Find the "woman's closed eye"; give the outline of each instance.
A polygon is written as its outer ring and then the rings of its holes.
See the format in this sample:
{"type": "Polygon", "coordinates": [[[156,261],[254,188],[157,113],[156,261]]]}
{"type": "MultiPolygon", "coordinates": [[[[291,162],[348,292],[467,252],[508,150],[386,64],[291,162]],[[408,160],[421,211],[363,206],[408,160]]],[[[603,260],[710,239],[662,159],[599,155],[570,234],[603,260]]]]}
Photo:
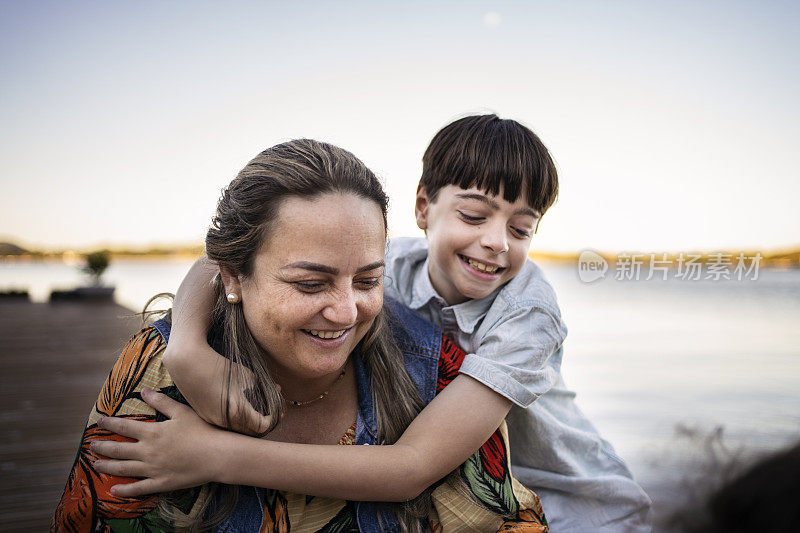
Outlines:
{"type": "Polygon", "coordinates": [[[373,277],[375,278],[370,278],[355,280],[355,285],[360,288],[366,290],[374,288],[379,286],[381,282],[381,277],[373,277]]]}
{"type": "Polygon", "coordinates": [[[316,281],[296,281],[292,283],[296,288],[302,292],[311,293],[315,293],[320,291],[324,289],[325,285],[324,283],[316,281]]]}
{"type": "MultiPolygon", "coordinates": [[[[293,286],[302,292],[307,293],[317,293],[323,291],[329,285],[327,282],[315,281],[296,281],[291,282],[293,286]]],[[[371,277],[369,278],[359,279],[352,281],[355,287],[362,290],[368,290],[377,287],[381,284],[381,277],[371,277]]]]}

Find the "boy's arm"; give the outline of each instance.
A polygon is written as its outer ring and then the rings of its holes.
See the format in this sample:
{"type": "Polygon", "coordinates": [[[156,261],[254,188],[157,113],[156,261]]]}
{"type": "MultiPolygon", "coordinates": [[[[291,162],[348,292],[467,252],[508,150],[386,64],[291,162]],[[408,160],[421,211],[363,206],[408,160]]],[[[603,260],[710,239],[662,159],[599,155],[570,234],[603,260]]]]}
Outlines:
{"type": "Polygon", "coordinates": [[[431,484],[445,476],[475,452],[497,429],[510,408],[511,402],[468,376],[458,376],[415,419],[396,444],[380,446],[328,446],[295,444],[267,441],[216,429],[202,422],[189,408],[158,394],[143,395],[148,403],[172,419],[162,423],[145,425],[124,419],[108,418],[100,422],[104,428],[139,440],[134,443],[104,442],[95,444],[95,450],[109,457],[134,459],[130,461],[102,461],[96,464],[97,470],[129,476],[150,478],[134,483],[115,487],[114,493],[122,497],[194,486],[209,481],[265,487],[297,493],[362,501],[404,501],[415,497],[431,484]]]}
{"type": "Polygon", "coordinates": [[[212,282],[219,270],[217,265],[204,256],[194,263],[177,291],[173,305],[170,338],[162,359],[172,378],[183,395],[202,418],[214,425],[229,427],[235,431],[256,435],[263,433],[269,426],[269,418],[257,412],[243,395],[231,390],[227,422],[224,414],[224,386],[227,381],[226,359],[213,350],[207,343],[207,333],[211,323],[215,300],[212,282]]]}

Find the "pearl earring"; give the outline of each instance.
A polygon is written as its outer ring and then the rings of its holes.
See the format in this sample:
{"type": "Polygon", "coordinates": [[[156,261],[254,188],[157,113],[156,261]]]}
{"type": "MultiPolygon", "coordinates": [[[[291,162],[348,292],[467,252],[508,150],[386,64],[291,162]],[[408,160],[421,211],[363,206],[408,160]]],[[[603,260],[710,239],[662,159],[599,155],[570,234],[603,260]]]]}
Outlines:
{"type": "Polygon", "coordinates": [[[240,300],[238,295],[234,293],[228,293],[227,296],[227,301],[232,304],[236,304],[239,303],[239,299],[240,300]]]}

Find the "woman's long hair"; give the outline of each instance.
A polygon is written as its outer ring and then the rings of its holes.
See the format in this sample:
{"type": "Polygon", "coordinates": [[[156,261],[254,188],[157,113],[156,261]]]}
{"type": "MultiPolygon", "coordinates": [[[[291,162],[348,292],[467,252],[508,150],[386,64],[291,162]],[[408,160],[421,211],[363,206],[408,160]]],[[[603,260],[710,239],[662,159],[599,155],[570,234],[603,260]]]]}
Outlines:
{"type": "MultiPolygon", "coordinates": [[[[237,275],[245,277],[252,275],[254,257],[276,222],[276,216],[283,201],[291,197],[314,198],[327,193],[350,193],[373,202],[380,207],[386,229],[388,199],[375,175],[353,154],[335,146],[308,139],[301,139],[280,144],[266,150],[251,160],[222,193],[215,216],[206,236],[206,252],[209,258],[237,275]]],[[[404,358],[387,326],[386,311],[382,310],[361,342],[361,353],[369,378],[374,402],[379,444],[395,443],[424,405],[417,388],[405,369],[404,358]]],[[[241,306],[228,304],[221,282],[216,279],[217,300],[214,323],[222,333],[225,354],[228,358],[228,379],[223,412],[227,418],[231,390],[247,390],[249,399],[256,411],[271,415],[272,424],[266,431],[272,430],[284,408],[284,402],[266,366],[265,354],[248,329],[241,306]],[[242,369],[250,370],[255,379],[251,381],[242,369]]],[[[236,496],[234,487],[215,485],[217,507],[200,521],[179,521],[178,526],[191,529],[203,529],[215,524],[232,511],[236,496]]],[[[427,517],[431,504],[429,489],[413,500],[392,506],[404,530],[413,531],[419,529],[419,519],[427,517]]]]}

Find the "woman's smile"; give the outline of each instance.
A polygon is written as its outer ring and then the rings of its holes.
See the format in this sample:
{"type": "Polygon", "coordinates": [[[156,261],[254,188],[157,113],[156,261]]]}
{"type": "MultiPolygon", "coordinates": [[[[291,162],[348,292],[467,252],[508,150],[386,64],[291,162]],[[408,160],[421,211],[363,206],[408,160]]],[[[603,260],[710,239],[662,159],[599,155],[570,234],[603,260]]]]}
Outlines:
{"type": "Polygon", "coordinates": [[[315,337],[322,339],[336,339],[340,337],[346,333],[349,329],[345,329],[334,331],[312,330],[302,330],[305,332],[315,337]]]}
{"type": "Polygon", "coordinates": [[[315,330],[300,330],[308,337],[309,341],[322,348],[328,348],[330,349],[337,348],[348,341],[349,335],[353,328],[351,328],[333,331],[315,330]]]}

